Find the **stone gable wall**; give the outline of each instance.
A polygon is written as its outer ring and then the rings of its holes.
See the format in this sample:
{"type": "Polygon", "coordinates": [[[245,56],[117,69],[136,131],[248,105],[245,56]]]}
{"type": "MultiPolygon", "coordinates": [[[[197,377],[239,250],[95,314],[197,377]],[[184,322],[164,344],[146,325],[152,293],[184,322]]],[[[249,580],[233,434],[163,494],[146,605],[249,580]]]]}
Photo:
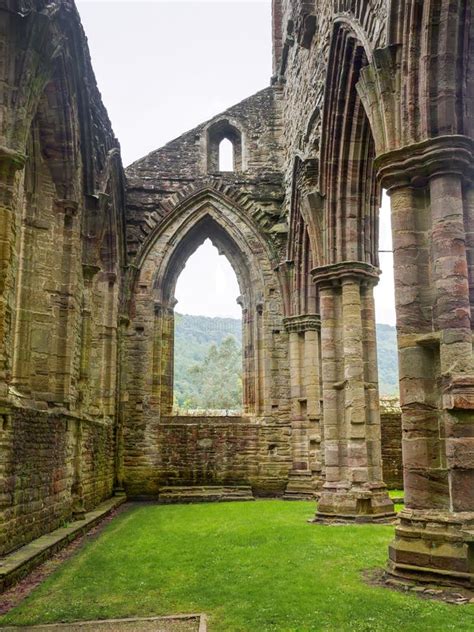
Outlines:
{"type": "Polygon", "coordinates": [[[133,260],[146,238],[170,212],[179,197],[196,190],[212,187],[237,192],[241,199],[248,199],[258,210],[264,230],[271,224],[277,223],[280,216],[280,204],[283,194],[281,187],[281,160],[280,143],[282,130],[280,90],[276,88],[267,88],[176,139],[126,168],[127,184],[127,245],[129,256],[133,260]],[[208,172],[206,160],[206,131],[212,124],[224,119],[236,124],[243,135],[246,167],[243,171],[229,172],[208,172]]]}

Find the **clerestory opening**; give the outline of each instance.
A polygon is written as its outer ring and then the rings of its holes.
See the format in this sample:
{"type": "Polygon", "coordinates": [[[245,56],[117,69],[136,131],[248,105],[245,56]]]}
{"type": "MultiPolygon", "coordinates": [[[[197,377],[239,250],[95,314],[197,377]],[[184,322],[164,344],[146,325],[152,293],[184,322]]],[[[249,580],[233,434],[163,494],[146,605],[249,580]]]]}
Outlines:
{"type": "Polygon", "coordinates": [[[241,131],[227,119],[223,119],[212,124],[207,130],[206,143],[207,141],[207,170],[212,173],[223,172],[244,171],[243,140],[241,131]]]}
{"type": "Polygon", "coordinates": [[[241,415],[243,407],[242,382],[243,365],[242,356],[242,327],[241,308],[237,303],[240,291],[236,275],[227,257],[214,246],[208,237],[188,259],[177,280],[175,294],[176,302],[174,324],[174,353],[173,412],[178,415],[220,416],[241,415]]]}
{"type": "Polygon", "coordinates": [[[234,147],[232,142],[228,138],[224,138],[219,145],[219,171],[234,172],[234,147]]]}

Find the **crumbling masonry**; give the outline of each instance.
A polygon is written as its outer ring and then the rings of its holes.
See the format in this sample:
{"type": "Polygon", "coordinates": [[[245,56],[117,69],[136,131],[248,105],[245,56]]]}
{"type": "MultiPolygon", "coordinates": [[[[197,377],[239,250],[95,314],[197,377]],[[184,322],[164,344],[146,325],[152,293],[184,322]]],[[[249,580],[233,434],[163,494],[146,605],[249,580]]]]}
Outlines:
{"type": "MultiPolygon", "coordinates": [[[[316,522],[392,519],[393,509],[383,480],[373,290],[378,280],[378,212],[382,187],[390,193],[394,250],[406,509],[401,513],[389,554],[389,569],[399,576],[474,583],[474,374],[471,325],[474,296],[474,76],[472,0],[273,0],[273,75],[270,86],[135,163],[123,172],[119,148],[97,89],[80,20],[72,0],[0,0],[0,553],[5,554],[123,490],[129,497],[177,498],[198,489],[220,489],[226,498],[280,495],[290,498],[319,496],[316,522]],[[243,321],[244,412],[240,418],[178,418],[172,411],[174,288],[187,257],[208,237],[230,261],[239,280],[243,321]],[[234,171],[219,172],[219,143],[226,137],[234,146],[234,171]]],[[[393,423],[387,443],[394,452],[393,423]]],[[[397,471],[386,461],[385,473],[397,471]]]]}

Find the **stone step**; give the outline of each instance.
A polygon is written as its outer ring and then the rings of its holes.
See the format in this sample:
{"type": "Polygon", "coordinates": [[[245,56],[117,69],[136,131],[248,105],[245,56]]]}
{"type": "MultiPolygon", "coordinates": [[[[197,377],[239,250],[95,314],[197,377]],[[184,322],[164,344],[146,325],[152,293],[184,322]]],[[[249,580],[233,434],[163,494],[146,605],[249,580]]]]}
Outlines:
{"type": "Polygon", "coordinates": [[[299,475],[290,474],[283,498],[285,500],[316,500],[319,495],[315,489],[315,485],[311,474],[297,474],[299,475]]]}
{"type": "Polygon", "coordinates": [[[159,502],[164,504],[179,503],[210,502],[241,501],[249,501],[254,500],[251,486],[166,486],[159,489],[159,502]]]}

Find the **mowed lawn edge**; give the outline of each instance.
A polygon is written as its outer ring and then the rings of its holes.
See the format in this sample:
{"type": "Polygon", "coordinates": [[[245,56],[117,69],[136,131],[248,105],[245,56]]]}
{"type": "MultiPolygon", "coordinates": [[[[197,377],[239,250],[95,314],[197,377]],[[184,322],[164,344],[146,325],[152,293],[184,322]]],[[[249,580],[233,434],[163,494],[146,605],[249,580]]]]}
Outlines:
{"type": "Polygon", "coordinates": [[[26,625],[66,621],[203,612],[209,614],[209,632],[256,632],[275,631],[290,632],[350,630],[356,632],[474,630],[474,605],[454,606],[367,585],[362,578],[365,570],[384,567],[388,544],[393,536],[393,527],[377,525],[329,526],[308,524],[307,520],[314,515],[315,503],[262,500],[257,502],[187,505],[133,505],[109,524],[98,538],[90,541],[48,578],[23,602],[0,620],[0,624],[26,625]]]}

